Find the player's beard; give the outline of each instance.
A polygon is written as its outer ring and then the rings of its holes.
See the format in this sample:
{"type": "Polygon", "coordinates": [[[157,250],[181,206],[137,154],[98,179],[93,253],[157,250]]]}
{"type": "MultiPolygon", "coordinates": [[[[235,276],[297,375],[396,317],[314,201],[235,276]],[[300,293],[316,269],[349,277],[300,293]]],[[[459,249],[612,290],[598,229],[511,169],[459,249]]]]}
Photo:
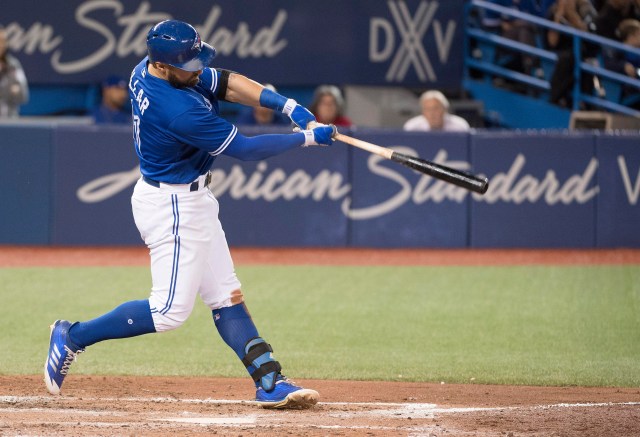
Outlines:
{"type": "Polygon", "coordinates": [[[168,73],[167,79],[172,86],[176,88],[195,87],[199,81],[199,74],[195,73],[192,77],[185,81],[181,81],[171,70],[168,73]]]}

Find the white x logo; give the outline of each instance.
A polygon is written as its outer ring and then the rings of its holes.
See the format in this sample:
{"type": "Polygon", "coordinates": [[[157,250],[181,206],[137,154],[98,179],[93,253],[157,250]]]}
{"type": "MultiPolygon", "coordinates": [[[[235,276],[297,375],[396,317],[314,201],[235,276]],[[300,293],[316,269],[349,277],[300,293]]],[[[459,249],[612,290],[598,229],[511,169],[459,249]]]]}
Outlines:
{"type": "Polygon", "coordinates": [[[398,29],[402,37],[402,45],[394,57],[386,76],[387,81],[395,80],[400,81],[404,79],[410,65],[412,65],[421,81],[426,81],[427,77],[431,81],[435,81],[436,77],[433,68],[422,44],[422,39],[432,21],[438,6],[437,2],[430,2],[422,1],[417,9],[414,19],[412,20],[406,3],[402,0],[397,2],[389,1],[388,5],[398,29]]]}

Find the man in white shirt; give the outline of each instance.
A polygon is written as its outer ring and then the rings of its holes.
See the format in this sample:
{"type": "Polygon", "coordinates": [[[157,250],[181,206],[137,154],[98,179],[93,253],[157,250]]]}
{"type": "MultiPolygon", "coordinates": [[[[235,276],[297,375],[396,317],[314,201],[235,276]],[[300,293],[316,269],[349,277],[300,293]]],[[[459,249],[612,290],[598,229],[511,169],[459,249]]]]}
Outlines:
{"type": "Polygon", "coordinates": [[[461,117],[449,113],[449,102],[441,92],[436,90],[431,90],[423,93],[420,98],[420,102],[422,114],[408,120],[402,128],[406,131],[453,131],[464,132],[470,129],[468,122],[461,117]]]}

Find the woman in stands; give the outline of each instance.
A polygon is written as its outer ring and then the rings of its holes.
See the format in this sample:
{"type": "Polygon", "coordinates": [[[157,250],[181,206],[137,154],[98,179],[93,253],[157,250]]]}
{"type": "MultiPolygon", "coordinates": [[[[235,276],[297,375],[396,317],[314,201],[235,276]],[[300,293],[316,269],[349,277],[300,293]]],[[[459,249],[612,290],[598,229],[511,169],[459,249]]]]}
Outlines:
{"type": "Polygon", "coordinates": [[[344,99],[338,87],[331,85],[322,85],[315,89],[313,101],[309,108],[319,122],[325,124],[332,124],[341,127],[351,127],[352,123],[350,119],[344,115],[344,99]]]}

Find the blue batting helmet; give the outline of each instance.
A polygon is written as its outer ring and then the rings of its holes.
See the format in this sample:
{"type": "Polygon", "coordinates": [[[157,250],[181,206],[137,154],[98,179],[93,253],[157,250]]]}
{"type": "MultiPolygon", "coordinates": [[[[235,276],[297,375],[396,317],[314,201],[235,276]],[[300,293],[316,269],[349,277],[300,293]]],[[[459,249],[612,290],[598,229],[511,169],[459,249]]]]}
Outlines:
{"type": "Polygon", "coordinates": [[[176,20],[166,20],[157,24],[150,29],[147,36],[148,57],[151,62],[158,62],[170,65],[191,72],[201,70],[209,66],[216,54],[216,50],[208,44],[203,42],[195,28],[184,22],[176,20]]]}

